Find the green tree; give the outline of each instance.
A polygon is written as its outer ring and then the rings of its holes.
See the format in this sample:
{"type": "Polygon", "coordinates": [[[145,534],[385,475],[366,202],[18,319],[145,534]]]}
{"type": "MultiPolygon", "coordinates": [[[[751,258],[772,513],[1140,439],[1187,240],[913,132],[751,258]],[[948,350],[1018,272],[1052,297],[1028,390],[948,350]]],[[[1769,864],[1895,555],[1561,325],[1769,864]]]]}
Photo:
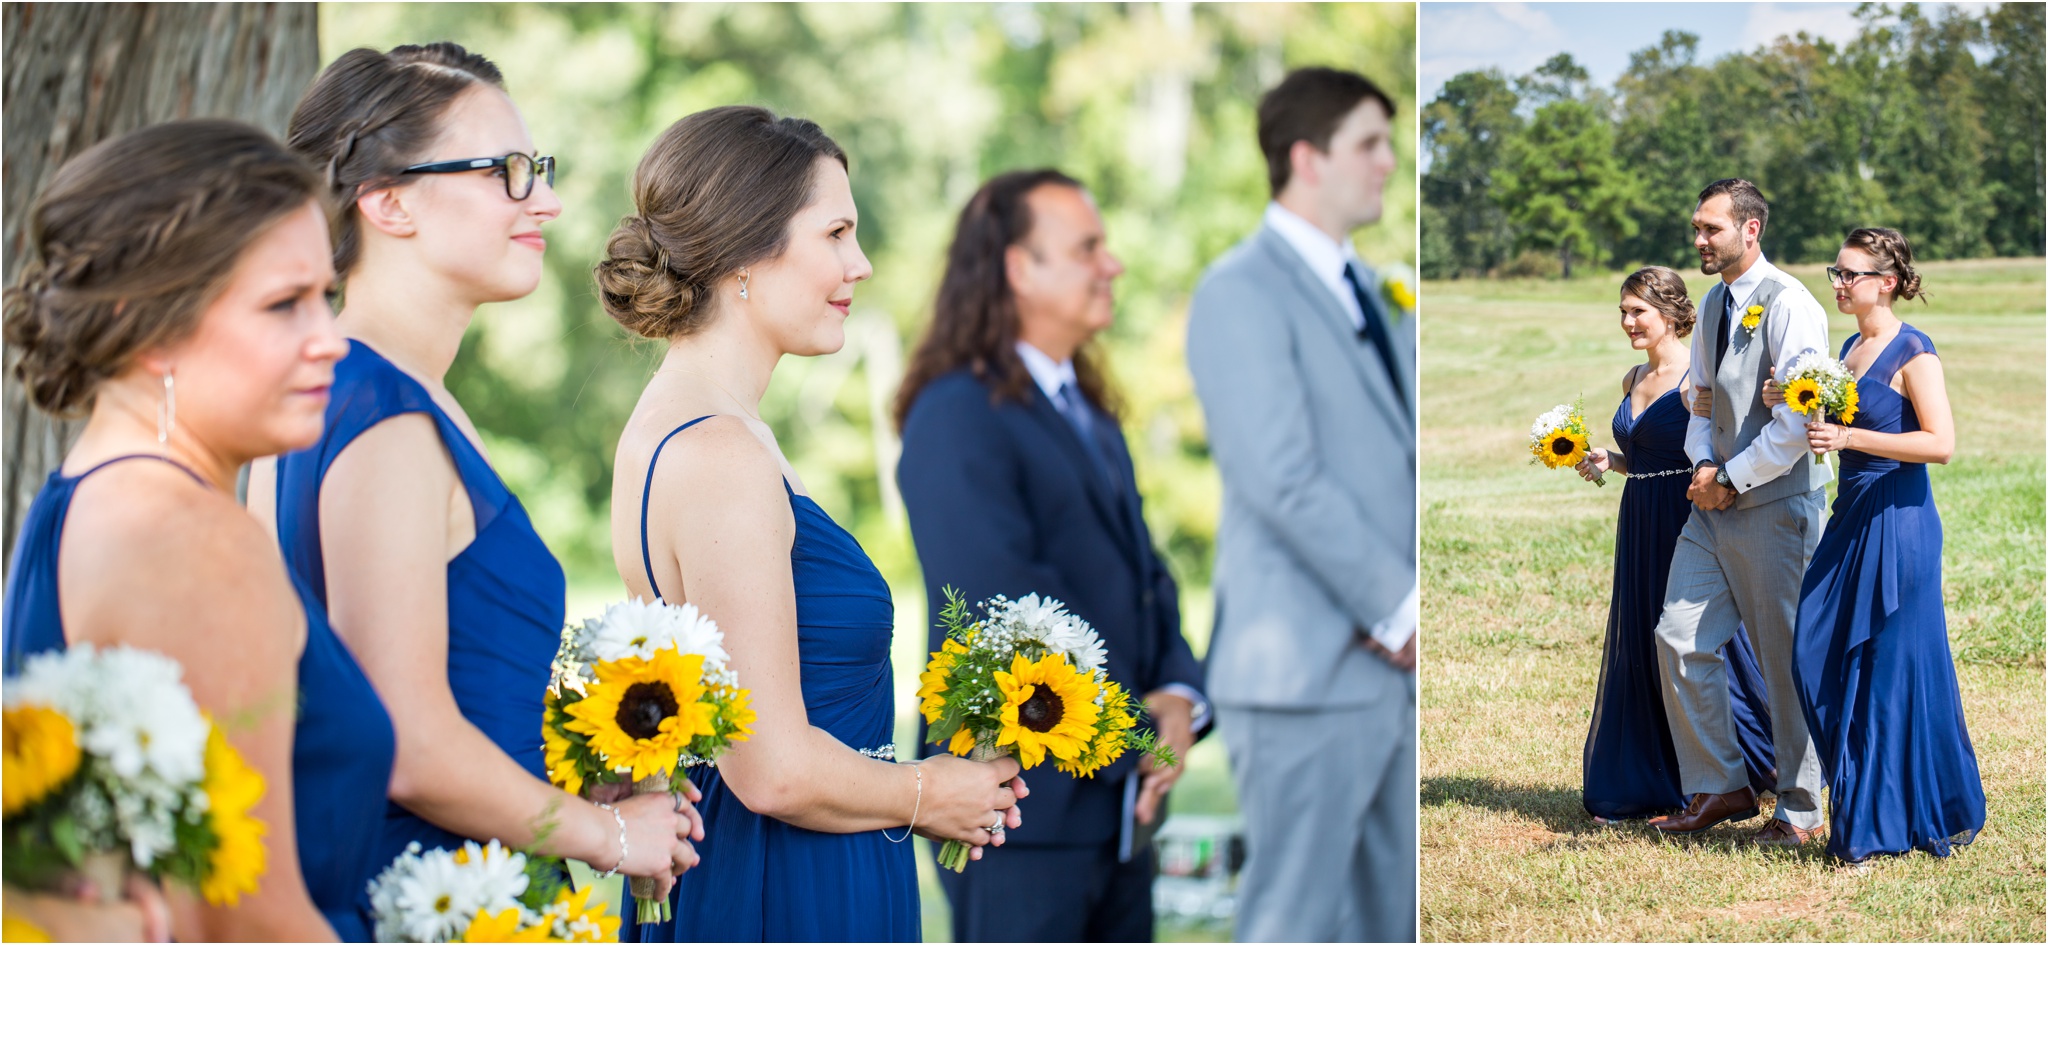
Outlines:
{"type": "Polygon", "coordinates": [[[1576,262],[1599,264],[1620,238],[1635,233],[1638,225],[1629,213],[1637,182],[1616,158],[1613,126],[1588,102],[1566,99],[1551,102],[1538,109],[1528,128],[1509,143],[1500,169],[1495,174],[1492,198],[1514,224],[1516,247],[1555,252],[1568,279],[1576,262]]]}
{"type": "Polygon", "coordinates": [[[1517,113],[1519,99],[1513,86],[1494,69],[1461,73],[1449,80],[1421,113],[1421,133],[1430,164],[1420,180],[1423,209],[1423,275],[1433,278],[1485,273],[1506,261],[1514,240],[1505,214],[1491,196],[1493,173],[1501,164],[1506,145],[1520,133],[1523,121],[1517,113]]]}
{"type": "Polygon", "coordinates": [[[1987,16],[1985,29],[1992,56],[1980,67],[1979,91],[1987,125],[1999,129],[1986,148],[1983,170],[1993,208],[1986,235],[1992,250],[2001,256],[2038,255],[2044,252],[2044,134],[2048,134],[2048,111],[2044,111],[2044,85],[2048,85],[2048,72],[2044,72],[2044,20],[2048,20],[2048,6],[2036,3],[2004,3],[1987,16]]]}

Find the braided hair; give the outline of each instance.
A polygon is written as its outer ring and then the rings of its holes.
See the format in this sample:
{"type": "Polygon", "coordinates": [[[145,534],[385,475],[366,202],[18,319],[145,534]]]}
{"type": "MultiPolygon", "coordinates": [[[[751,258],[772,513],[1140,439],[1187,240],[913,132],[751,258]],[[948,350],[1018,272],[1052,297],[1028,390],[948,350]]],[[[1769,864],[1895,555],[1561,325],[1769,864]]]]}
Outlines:
{"type": "Polygon", "coordinates": [[[89,408],[100,386],[124,371],[141,352],[185,337],[228,284],[242,252],[279,221],[322,196],[318,174],[262,130],[227,120],[189,120],[154,125],[97,144],[65,163],[34,203],[29,220],[29,259],[4,297],[4,337],[18,355],[13,368],[34,405],[56,415],[74,415],[89,408]]]}

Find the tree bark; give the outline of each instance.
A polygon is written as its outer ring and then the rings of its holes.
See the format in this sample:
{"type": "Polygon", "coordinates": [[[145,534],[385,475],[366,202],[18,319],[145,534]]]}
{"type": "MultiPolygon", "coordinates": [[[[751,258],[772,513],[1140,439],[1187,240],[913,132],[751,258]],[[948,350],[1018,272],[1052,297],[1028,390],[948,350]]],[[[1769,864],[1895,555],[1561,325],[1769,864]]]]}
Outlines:
{"type": "MultiPolygon", "coordinates": [[[[7,3],[4,8],[4,119],[4,159],[0,159],[0,179],[4,179],[4,276],[10,286],[27,258],[29,206],[64,162],[95,143],[153,123],[184,118],[225,117],[246,121],[282,137],[295,104],[320,67],[315,4],[251,3],[191,4],[92,3],[7,3]]],[[[80,422],[55,419],[31,407],[14,372],[15,349],[5,348],[4,405],[4,553],[10,562],[21,519],[47,473],[58,465],[77,433],[80,422]]]]}

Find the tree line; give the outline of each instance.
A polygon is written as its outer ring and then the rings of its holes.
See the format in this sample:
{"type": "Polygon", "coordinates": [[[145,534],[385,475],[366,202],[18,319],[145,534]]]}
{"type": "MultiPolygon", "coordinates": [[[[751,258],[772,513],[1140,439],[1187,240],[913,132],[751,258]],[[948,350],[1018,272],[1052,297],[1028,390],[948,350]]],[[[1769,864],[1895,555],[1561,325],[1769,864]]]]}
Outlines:
{"type": "Polygon", "coordinates": [[[1949,6],[1932,19],[1917,6],[1864,3],[1857,10],[1858,34],[1844,46],[1803,33],[1701,65],[1696,34],[1667,30],[1658,44],[1636,52],[1611,89],[1597,87],[1569,54],[1557,54],[1530,74],[1511,78],[1494,69],[1468,71],[1450,79],[1421,113],[1422,146],[1430,162],[1421,178],[1421,270],[1426,277],[1570,275],[1576,267],[1693,264],[1689,223],[1699,189],[1720,177],[1745,177],[1761,186],[1772,207],[1765,238],[1767,254],[1782,263],[1831,259],[1848,229],[1883,224],[1903,229],[1926,260],[2043,254],[2044,6],[2009,2],[1975,16],[1949,6]]]}

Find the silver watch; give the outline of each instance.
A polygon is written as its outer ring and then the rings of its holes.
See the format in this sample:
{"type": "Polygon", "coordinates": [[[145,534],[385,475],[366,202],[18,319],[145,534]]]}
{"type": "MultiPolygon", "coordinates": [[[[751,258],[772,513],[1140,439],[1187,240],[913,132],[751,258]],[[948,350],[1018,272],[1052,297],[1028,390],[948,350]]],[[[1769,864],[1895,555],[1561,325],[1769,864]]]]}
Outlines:
{"type": "Polygon", "coordinates": [[[1730,475],[1725,467],[1717,467],[1715,482],[1724,488],[1733,489],[1733,484],[1730,475]]]}

